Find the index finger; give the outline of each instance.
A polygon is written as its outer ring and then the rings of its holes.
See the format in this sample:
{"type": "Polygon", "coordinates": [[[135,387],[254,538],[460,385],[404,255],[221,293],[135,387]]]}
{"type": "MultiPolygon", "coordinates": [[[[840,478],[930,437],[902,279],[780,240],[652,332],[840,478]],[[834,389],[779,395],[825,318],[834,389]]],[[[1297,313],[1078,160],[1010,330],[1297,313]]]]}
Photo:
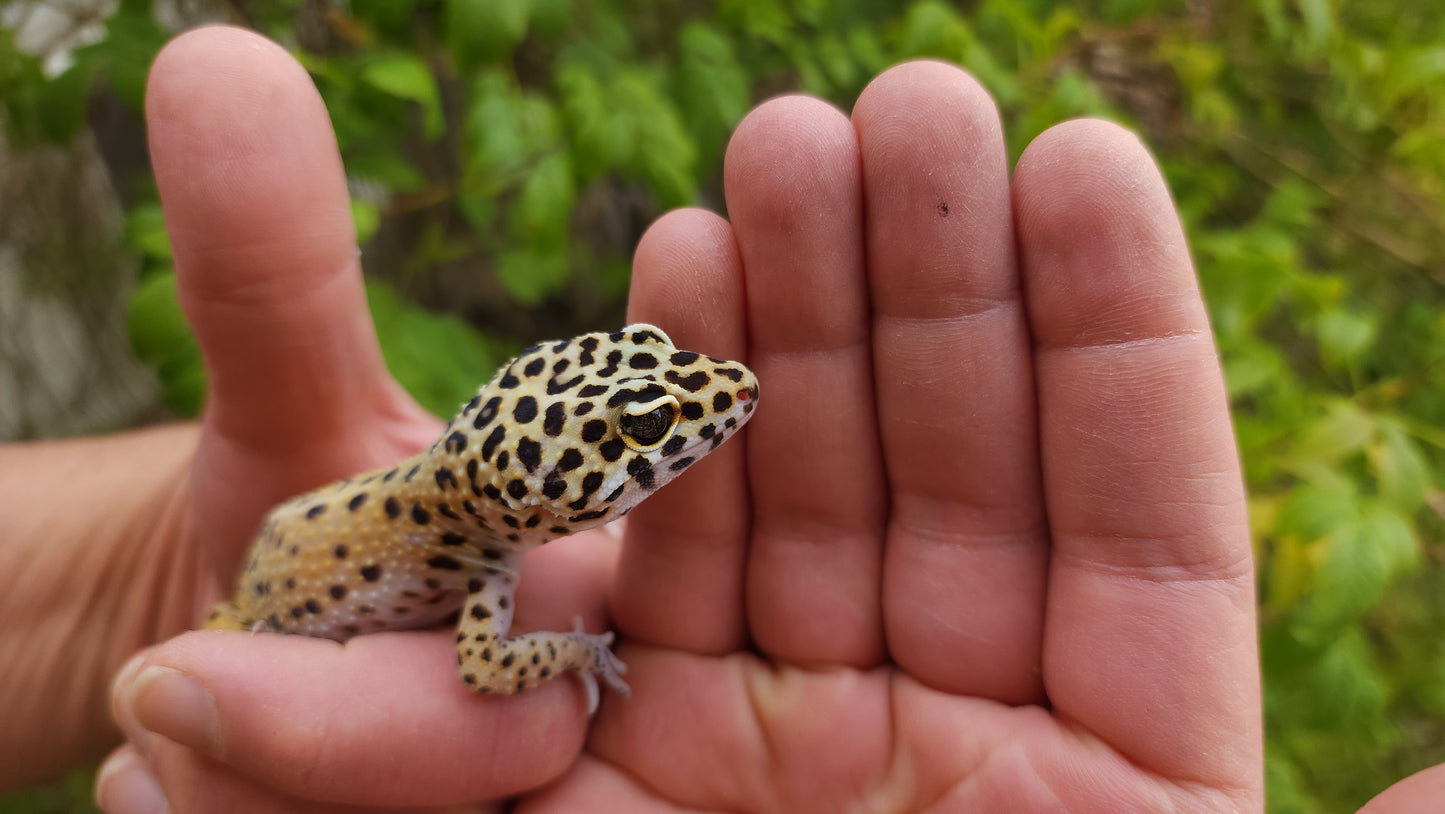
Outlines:
{"type": "Polygon", "coordinates": [[[1057,713],[1088,728],[1142,767],[1169,777],[1258,792],[1262,750],[1252,562],[1240,470],[1215,348],[1183,235],[1164,182],[1143,146],[1127,132],[1102,122],[1077,121],[1056,127],[1036,140],[1019,162],[1013,190],[1025,291],[1035,348],[1044,488],[1052,545],[1042,664],[1047,693],[1057,713]]]}

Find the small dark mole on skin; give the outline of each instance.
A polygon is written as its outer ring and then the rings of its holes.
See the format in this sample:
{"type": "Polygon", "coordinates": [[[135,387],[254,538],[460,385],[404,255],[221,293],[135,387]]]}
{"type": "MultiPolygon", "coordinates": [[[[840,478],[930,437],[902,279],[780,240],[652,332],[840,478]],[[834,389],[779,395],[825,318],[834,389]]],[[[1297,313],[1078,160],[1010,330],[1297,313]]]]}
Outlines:
{"type": "Polygon", "coordinates": [[[940,202],[937,207],[937,212],[940,217],[948,217],[949,213],[950,213],[949,206],[946,202],[940,202]]]}

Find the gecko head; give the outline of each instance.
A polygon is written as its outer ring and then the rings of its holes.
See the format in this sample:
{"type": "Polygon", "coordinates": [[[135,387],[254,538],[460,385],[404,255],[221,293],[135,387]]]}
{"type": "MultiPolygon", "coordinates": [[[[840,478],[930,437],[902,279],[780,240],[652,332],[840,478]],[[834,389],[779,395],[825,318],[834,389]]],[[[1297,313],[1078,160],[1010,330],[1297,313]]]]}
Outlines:
{"type": "Polygon", "coordinates": [[[573,339],[534,345],[506,365],[452,423],[474,432],[471,445],[493,469],[487,494],[517,512],[538,505],[556,516],[555,529],[565,527],[568,533],[604,524],[619,517],[730,438],[752,415],[759,393],[757,379],[745,365],[676,348],[662,329],[637,323],[616,332],[587,334],[573,339]]]}

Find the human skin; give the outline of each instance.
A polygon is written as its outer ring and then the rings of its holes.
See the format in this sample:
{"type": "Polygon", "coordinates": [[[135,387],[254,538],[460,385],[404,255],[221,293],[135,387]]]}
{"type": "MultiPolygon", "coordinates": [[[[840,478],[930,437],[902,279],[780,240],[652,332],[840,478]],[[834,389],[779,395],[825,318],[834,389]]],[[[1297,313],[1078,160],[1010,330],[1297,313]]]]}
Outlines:
{"type": "MultiPolygon", "coordinates": [[[[1262,811],[1262,752],[1252,564],[1240,474],[1216,354],[1179,222],[1156,166],[1132,134],[1100,121],[1065,122],[1035,139],[1010,177],[997,111],[985,91],[956,67],[917,62],[886,71],[866,89],[850,117],[818,100],[791,96],[764,103],[737,127],[725,159],[728,220],[695,209],[669,213],[646,233],[635,258],[629,318],[663,325],[679,346],[746,361],[763,383],[759,411],[745,433],[630,514],[622,543],[603,531],[576,535],[530,554],[518,597],[518,629],[560,628],[580,609],[592,629],[617,629],[634,694],[587,720],[580,686],[568,680],[505,699],[474,696],[455,677],[450,632],[376,634],[347,642],[214,631],[183,633],[147,649],[115,680],[112,708],[128,740],[104,766],[96,794],[111,814],[151,810],[163,793],[172,812],[492,810],[485,801],[521,794],[516,811],[1262,811]]],[[[174,246],[182,301],[204,351],[212,385],[203,426],[161,433],[164,465],[135,488],[190,508],[127,547],[104,541],[119,561],[188,564],[117,600],[126,629],[78,627],[73,636],[136,645],[178,632],[227,587],[259,516],[275,501],[319,483],[404,456],[431,441],[440,424],[415,406],[386,374],[366,311],[342,168],[324,109],[305,72],[274,44],[236,29],[208,28],[181,36],[156,59],[146,100],[152,155],[174,246]]],[[[106,508],[127,518],[134,513],[119,490],[106,508]]]]}

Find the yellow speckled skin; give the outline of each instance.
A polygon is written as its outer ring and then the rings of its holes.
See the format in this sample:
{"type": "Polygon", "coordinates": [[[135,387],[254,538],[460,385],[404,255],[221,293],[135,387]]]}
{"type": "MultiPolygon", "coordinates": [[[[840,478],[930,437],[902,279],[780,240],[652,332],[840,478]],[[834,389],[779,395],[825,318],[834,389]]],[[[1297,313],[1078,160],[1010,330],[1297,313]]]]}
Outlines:
{"type": "Polygon", "coordinates": [[[732,435],[749,419],[758,399],[758,381],[744,365],[676,349],[661,329],[640,323],[613,333],[599,333],[533,346],[506,365],[458,412],[431,448],[393,467],[362,474],[293,498],[269,513],[246,559],[234,599],[213,609],[205,627],[286,632],[343,640],[362,633],[431,626],[458,612],[458,659],[464,683],[482,693],[512,693],[535,687],[564,671],[578,672],[596,708],[598,676],[625,695],[624,666],[611,652],[612,633],[542,632],[507,638],[522,553],[547,541],[615,520],[732,435]]]}

